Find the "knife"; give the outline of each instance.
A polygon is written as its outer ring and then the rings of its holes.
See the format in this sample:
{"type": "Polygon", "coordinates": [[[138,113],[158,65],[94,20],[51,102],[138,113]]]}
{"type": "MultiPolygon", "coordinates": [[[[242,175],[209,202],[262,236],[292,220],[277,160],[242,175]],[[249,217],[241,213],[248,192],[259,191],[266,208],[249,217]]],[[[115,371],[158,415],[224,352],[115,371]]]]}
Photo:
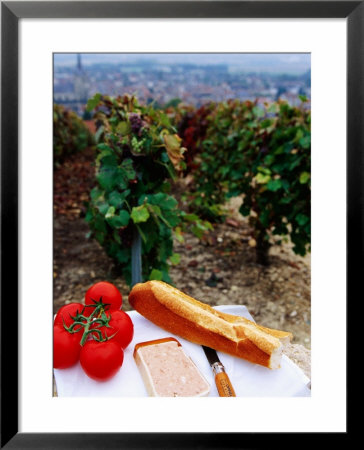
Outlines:
{"type": "Polygon", "coordinates": [[[203,349],[215,376],[215,383],[220,397],[236,397],[236,395],[232,385],[223,365],[219,359],[216,351],[210,347],[202,346],[203,349]]]}

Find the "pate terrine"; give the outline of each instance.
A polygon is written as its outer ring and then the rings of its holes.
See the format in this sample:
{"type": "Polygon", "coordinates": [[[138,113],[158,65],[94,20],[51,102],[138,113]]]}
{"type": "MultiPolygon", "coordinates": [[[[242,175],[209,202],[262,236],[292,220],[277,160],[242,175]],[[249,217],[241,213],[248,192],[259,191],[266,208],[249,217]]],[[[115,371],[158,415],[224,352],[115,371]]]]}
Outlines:
{"type": "Polygon", "coordinates": [[[175,338],[166,338],[162,339],[144,342],[137,344],[134,350],[134,358],[143,380],[149,396],[160,397],[196,397],[207,396],[210,391],[210,386],[191,359],[185,352],[180,343],[175,338]]]}

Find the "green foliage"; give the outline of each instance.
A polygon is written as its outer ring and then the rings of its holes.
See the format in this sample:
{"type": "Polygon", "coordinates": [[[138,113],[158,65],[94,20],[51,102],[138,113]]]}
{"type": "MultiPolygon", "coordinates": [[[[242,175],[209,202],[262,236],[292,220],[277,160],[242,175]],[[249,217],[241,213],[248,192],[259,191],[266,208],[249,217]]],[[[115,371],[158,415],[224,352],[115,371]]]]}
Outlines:
{"type": "Polygon", "coordinates": [[[74,112],[66,109],[62,106],[54,103],[53,110],[53,139],[54,161],[55,164],[61,163],[68,156],[84,149],[94,144],[93,136],[87,127],[78,115],[74,112]]]}
{"type": "MultiPolygon", "coordinates": [[[[198,110],[190,120],[197,124],[207,121],[199,146],[194,152],[195,165],[189,166],[194,176],[193,191],[188,195],[196,211],[210,220],[220,220],[223,216],[223,206],[227,199],[242,194],[244,199],[239,212],[248,217],[253,228],[257,244],[257,253],[259,262],[265,263],[271,235],[290,236],[295,253],[304,255],[310,247],[310,151],[311,147],[310,130],[310,113],[305,107],[292,107],[284,101],[261,106],[249,101],[243,102],[233,100],[209,106],[208,115],[200,116],[198,110]]],[[[307,100],[301,97],[302,102],[307,100]]]]}
{"type": "Polygon", "coordinates": [[[182,101],[181,99],[177,98],[173,98],[167,102],[165,106],[165,108],[169,108],[170,107],[174,108],[178,106],[182,101]]]}
{"type": "Polygon", "coordinates": [[[183,233],[186,229],[196,227],[198,232],[206,230],[209,225],[196,216],[192,221],[179,209],[177,200],[170,194],[171,184],[181,170],[181,165],[185,148],[166,114],[150,105],[140,105],[135,97],[127,95],[115,98],[96,94],[88,103],[88,110],[95,110],[94,118],[97,124],[96,186],[91,191],[91,199],[86,216],[93,236],[104,248],[109,256],[115,260],[129,285],[131,280],[131,247],[135,228],[140,233],[142,240],[142,258],[143,280],[158,279],[170,282],[169,270],[170,266],[179,262],[179,256],[173,252],[173,237],[183,241],[183,233]]]}

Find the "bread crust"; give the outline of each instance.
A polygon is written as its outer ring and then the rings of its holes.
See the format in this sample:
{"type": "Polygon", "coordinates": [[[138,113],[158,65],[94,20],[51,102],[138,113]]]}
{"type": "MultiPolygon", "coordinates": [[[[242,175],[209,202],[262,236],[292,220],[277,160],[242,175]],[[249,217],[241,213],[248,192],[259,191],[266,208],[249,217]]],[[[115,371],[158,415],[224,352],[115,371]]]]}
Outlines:
{"type": "Polygon", "coordinates": [[[292,333],[271,329],[257,325],[253,322],[241,317],[220,312],[208,305],[193,298],[164,282],[154,280],[134,285],[129,295],[129,302],[134,309],[151,321],[165,330],[200,345],[204,345],[263,366],[274,369],[279,368],[283,344],[292,338],[292,333]]]}

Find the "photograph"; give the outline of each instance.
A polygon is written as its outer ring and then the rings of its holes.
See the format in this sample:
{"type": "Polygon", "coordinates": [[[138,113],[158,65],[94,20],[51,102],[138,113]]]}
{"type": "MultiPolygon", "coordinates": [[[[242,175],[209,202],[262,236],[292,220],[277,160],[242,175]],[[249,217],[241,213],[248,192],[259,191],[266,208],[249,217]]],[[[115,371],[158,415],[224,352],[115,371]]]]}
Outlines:
{"type": "Polygon", "coordinates": [[[363,269],[363,79],[364,2],[320,1],[123,1],[12,1],[1,2],[1,366],[1,448],[105,449],[110,448],[258,448],[287,440],[294,446],[334,434],[335,442],[348,436],[348,382],[347,363],[349,350],[348,303],[356,297],[363,269]]]}
{"type": "Polygon", "coordinates": [[[53,52],[53,397],[311,397],[311,53],[273,53],[86,53],[53,52]]]}

